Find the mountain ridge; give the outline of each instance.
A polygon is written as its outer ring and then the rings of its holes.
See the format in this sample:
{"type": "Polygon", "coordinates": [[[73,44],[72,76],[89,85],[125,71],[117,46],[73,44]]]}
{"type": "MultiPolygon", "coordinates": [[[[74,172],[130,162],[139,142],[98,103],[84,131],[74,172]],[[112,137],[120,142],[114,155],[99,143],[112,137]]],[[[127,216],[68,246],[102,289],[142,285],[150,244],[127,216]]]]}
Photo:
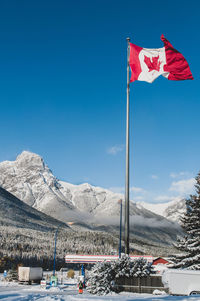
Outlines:
{"type": "MultiPolygon", "coordinates": [[[[24,150],[16,159],[15,161],[4,161],[0,163],[0,186],[13,194],[21,200],[35,208],[56,218],[60,215],[60,219],[64,218],[64,214],[69,219],[66,209],[71,211],[73,219],[77,221],[77,217],[80,213],[88,215],[92,215],[97,217],[100,215],[106,216],[119,215],[119,210],[118,200],[125,197],[121,194],[112,192],[112,191],[97,186],[93,186],[88,183],[77,185],[58,180],[53,174],[42,158],[38,155],[24,150]],[[57,212],[58,207],[61,209],[57,212]]],[[[142,202],[136,202],[130,201],[130,215],[136,214],[140,215],[142,210],[146,215],[150,214],[146,211],[150,211],[153,215],[155,213],[173,221],[178,221],[179,216],[181,216],[185,210],[184,201],[173,201],[166,203],[154,204],[142,202]]]]}
{"type": "MultiPolygon", "coordinates": [[[[28,205],[52,217],[65,223],[72,222],[77,225],[76,229],[82,229],[96,231],[102,231],[102,233],[112,233],[116,236],[119,232],[119,215],[120,207],[118,201],[123,196],[99,187],[95,187],[87,183],[76,185],[61,181],[56,178],[40,156],[30,152],[24,151],[19,155],[15,161],[5,161],[0,163],[0,186],[7,190],[28,205]]],[[[130,202],[130,233],[133,240],[139,242],[140,247],[145,244],[151,246],[160,245],[169,247],[175,240],[177,235],[181,235],[181,230],[178,224],[172,222],[140,205],[130,202]]]]}
{"type": "Polygon", "coordinates": [[[54,219],[54,218],[43,213],[33,208],[22,201],[1,187],[0,188],[0,223],[4,225],[11,225],[17,227],[24,227],[39,230],[44,230],[42,231],[55,229],[61,225],[67,227],[67,225],[58,220],[54,219]]]}

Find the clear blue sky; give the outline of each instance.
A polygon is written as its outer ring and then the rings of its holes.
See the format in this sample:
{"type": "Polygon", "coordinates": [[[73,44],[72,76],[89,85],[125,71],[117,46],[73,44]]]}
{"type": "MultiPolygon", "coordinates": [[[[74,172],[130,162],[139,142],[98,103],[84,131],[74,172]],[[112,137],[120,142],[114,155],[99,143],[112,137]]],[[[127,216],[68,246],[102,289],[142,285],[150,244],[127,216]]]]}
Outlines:
{"type": "Polygon", "coordinates": [[[169,81],[164,78],[159,78],[152,84],[137,81],[131,85],[131,186],[137,187],[135,193],[136,199],[151,201],[167,200],[189,191],[192,177],[200,170],[200,124],[199,120],[200,104],[199,90],[200,84],[199,75],[200,65],[199,54],[200,44],[199,35],[200,23],[199,19],[200,3],[194,0],[188,1],[122,1],[111,0],[45,1],[3,0],[0,4],[0,89],[1,115],[0,121],[1,137],[0,160],[14,160],[21,151],[28,150],[40,154],[58,178],[76,184],[86,182],[106,188],[115,187],[119,192],[124,185],[125,171],[125,147],[126,91],[126,36],[130,37],[133,43],[148,48],[158,48],[163,46],[159,36],[163,33],[176,49],[182,53],[188,61],[195,80],[179,82],[169,81]]]}

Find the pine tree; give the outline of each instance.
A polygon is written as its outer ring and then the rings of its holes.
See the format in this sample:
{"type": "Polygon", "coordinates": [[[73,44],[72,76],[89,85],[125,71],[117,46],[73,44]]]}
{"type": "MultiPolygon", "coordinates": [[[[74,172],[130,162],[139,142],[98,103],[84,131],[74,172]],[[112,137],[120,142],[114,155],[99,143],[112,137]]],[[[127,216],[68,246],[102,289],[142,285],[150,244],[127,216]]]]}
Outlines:
{"type": "Polygon", "coordinates": [[[112,262],[103,262],[95,264],[90,273],[87,283],[87,289],[90,293],[100,295],[105,295],[109,293],[114,290],[112,282],[117,278],[122,277],[129,277],[133,276],[138,277],[144,277],[149,275],[152,271],[151,264],[147,262],[147,260],[143,258],[135,259],[137,260],[132,261],[128,255],[124,255],[120,258],[112,262]]]}
{"type": "Polygon", "coordinates": [[[133,265],[133,263],[128,255],[124,254],[122,257],[115,261],[111,262],[111,265],[115,275],[115,278],[124,277],[130,277],[130,272],[131,268],[133,265]]]}
{"type": "Polygon", "coordinates": [[[139,277],[140,278],[145,277],[153,273],[152,264],[153,263],[150,263],[145,259],[143,257],[138,259],[133,262],[133,265],[130,271],[130,274],[135,277],[139,277]]]}
{"type": "Polygon", "coordinates": [[[175,246],[181,253],[172,258],[175,263],[170,267],[177,268],[185,268],[195,270],[200,270],[200,172],[196,178],[196,186],[195,184],[196,191],[196,195],[191,195],[186,201],[186,212],[181,221],[181,225],[185,233],[184,237],[178,239],[175,246]]]}
{"type": "Polygon", "coordinates": [[[89,293],[100,295],[105,295],[111,292],[112,288],[112,286],[111,282],[114,278],[113,268],[111,266],[110,262],[104,262],[106,261],[102,262],[99,262],[95,264],[90,273],[90,275],[87,284],[87,289],[89,293]]]}
{"type": "Polygon", "coordinates": [[[12,269],[10,270],[9,270],[6,277],[6,281],[13,282],[11,281],[15,281],[15,283],[18,279],[18,274],[16,269],[12,269]]]}

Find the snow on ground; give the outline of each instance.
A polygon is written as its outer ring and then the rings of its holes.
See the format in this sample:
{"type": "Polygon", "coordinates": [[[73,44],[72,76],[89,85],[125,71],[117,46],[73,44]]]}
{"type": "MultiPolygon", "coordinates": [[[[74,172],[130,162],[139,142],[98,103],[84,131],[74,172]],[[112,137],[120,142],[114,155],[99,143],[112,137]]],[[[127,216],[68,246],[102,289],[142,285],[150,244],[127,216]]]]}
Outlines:
{"type": "Polygon", "coordinates": [[[0,301],[54,301],[93,301],[200,301],[200,295],[194,296],[180,296],[158,295],[127,293],[123,292],[119,294],[114,293],[109,295],[103,296],[98,296],[89,294],[85,289],[82,295],[78,294],[77,284],[77,280],[73,279],[69,280],[64,277],[64,284],[60,285],[57,287],[50,287],[48,284],[47,288],[43,288],[39,285],[22,285],[15,282],[5,282],[1,273],[0,278],[0,301]]]}
{"type": "Polygon", "coordinates": [[[200,301],[200,296],[180,296],[158,295],[142,294],[128,293],[122,292],[124,293],[116,294],[114,293],[110,295],[104,296],[95,296],[90,294],[85,290],[82,295],[78,294],[78,291],[75,285],[60,285],[57,287],[53,287],[41,288],[40,285],[34,285],[30,286],[26,285],[21,285],[17,283],[0,282],[0,300],[2,301],[6,300],[7,301],[49,301],[53,300],[60,301],[113,301],[171,301],[200,301]]]}

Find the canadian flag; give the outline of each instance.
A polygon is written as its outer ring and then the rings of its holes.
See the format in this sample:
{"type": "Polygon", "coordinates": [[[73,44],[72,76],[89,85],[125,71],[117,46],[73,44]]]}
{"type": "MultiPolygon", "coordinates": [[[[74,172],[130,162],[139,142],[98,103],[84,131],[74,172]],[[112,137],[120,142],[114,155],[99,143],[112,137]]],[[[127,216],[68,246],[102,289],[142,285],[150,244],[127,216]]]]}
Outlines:
{"type": "Polygon", "coordinates": [[[193,77],[188,64],[186,60],[182,54],[175,49],[173,47],[169,41],[162,34],[161,39],[164,44],[164,48],[152,49],[146,49],[130,43],[130,56],[129,61],[130,67],[132,72],[130,82],[137,80],[152,83],[157,77],[161,75],[170,80],[182,80],[193,79],[193,77]]]}

